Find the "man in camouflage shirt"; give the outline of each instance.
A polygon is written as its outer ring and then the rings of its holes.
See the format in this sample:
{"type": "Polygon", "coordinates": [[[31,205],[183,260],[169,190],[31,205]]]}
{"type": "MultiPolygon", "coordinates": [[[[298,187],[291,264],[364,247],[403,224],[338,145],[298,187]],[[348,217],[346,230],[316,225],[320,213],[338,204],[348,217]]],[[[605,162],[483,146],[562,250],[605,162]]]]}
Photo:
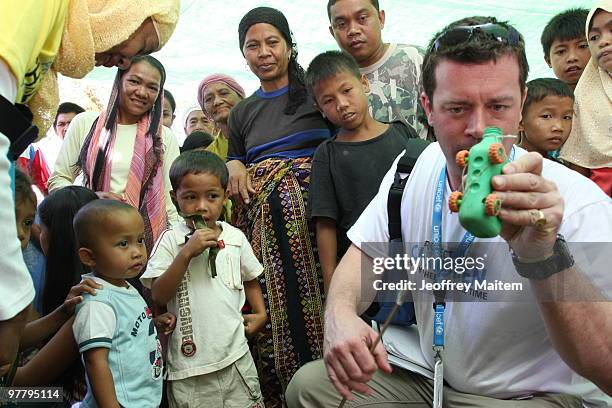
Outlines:
{"type": "Polygon", "coordinates": [[[421,70],[423,50],[411,45],[383,43],[381,34],[385,19],[385,11],[379,9],[378,0],[329,0],[327,7],[330,24],[329,30],[341,49],[352,55],[358,63],[361,72],[368,79],[370,86],[369,102],[371,115],[378,121],[389,122],[400,120],[412,127],[422,138],[426,138],[428,132],[417,118],[417,113],[421,109],[419,103],[421,70]]]}

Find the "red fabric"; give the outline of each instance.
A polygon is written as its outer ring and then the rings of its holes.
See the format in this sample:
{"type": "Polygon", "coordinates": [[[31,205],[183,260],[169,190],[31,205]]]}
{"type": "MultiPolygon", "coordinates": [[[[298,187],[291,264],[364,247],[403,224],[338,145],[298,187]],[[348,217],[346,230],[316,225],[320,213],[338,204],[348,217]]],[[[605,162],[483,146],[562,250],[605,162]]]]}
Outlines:
{"type": "MultiPolygon", "coordinates": [[[[50,175],[50,170],[40,150],[36,149],[34,153],[34,158],[23,155],[17,159],[17,163],[20,169],[30,177],[33,183],[44,195],[48,194],[47,186],[50,175]]],[[[26,152],[30,152],[27,149],[26,152]]]]}
{"type": "Polygon", "coordinates": [[[598,169],[591,169],[590,179],[596,183],[608,196],[612,197],[612,168],[600,168],[598,169]]]}

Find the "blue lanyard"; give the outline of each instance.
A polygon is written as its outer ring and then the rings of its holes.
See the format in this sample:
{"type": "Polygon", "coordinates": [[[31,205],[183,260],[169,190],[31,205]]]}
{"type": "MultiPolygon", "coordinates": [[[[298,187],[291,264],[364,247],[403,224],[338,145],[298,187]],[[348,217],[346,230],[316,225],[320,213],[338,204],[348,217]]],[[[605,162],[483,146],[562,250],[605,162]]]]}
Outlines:
{"type": "MultiPolygon", "coordinates": [[[[442,212],[445,207],[444,202],[446,179],[446,164],[441,170],[434,195],[434,203],[432,215],[432,241],[434,256],[438,257],[442,256],[442,212]]],[[[435,299],[434,306],[435,311],[434,316],[434,331],[433,346],[437,353],[444,348],[444,317],[445,305],[442,295],[442,299],[435,299]]],[[[466,232],[463,237],[456,252],[457,256],[462,256],[465,254],[475,238],[471,233],[466,232]]],[[[436,281],[438,281],[440,274],[436,270],[436,281]]]]}

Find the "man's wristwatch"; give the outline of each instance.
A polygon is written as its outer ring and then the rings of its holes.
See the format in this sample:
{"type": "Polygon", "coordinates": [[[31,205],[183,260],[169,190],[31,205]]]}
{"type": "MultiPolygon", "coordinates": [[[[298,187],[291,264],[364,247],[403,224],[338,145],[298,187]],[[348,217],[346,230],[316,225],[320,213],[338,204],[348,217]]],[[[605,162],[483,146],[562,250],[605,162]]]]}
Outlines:
{"type": "Polygon", "coordinates": [[[564,270],[574,265],[574,260],[570,252],[566,242],[563,236],[558,233],[557,239],[553,248],[553,254],[548,258],[544,260],[535,262],[521,262],[518,256],[511,250],[512,260],[519,275],[525,278],[540,280],[545,279],[556,273],[564,270]]]}

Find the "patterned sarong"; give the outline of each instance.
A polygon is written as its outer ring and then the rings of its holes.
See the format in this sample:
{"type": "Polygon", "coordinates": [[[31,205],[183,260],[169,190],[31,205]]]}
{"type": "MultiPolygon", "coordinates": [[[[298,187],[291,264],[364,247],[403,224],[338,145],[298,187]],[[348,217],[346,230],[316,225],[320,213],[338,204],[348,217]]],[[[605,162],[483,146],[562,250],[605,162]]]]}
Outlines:
{"type": "Polygon", "coordinates": [[[265,268],[260,280],[269,321],[256,339],[254,358],[258,367],[261,388],[267,408],[281,407],[284,400],[284,391],[293,375],[304,364],[322,357],[323,345],[323,286],[318,257],[315,253],[316,243],[314,226],[306,220],[306,208],[311,170],[311,158],[292,159],[269,159],[250,166],[248,170],[255,192],[249,206],[237,206],[235,214],[236,226],[242,229],[251,242],[254,252],[265,268]]]}

